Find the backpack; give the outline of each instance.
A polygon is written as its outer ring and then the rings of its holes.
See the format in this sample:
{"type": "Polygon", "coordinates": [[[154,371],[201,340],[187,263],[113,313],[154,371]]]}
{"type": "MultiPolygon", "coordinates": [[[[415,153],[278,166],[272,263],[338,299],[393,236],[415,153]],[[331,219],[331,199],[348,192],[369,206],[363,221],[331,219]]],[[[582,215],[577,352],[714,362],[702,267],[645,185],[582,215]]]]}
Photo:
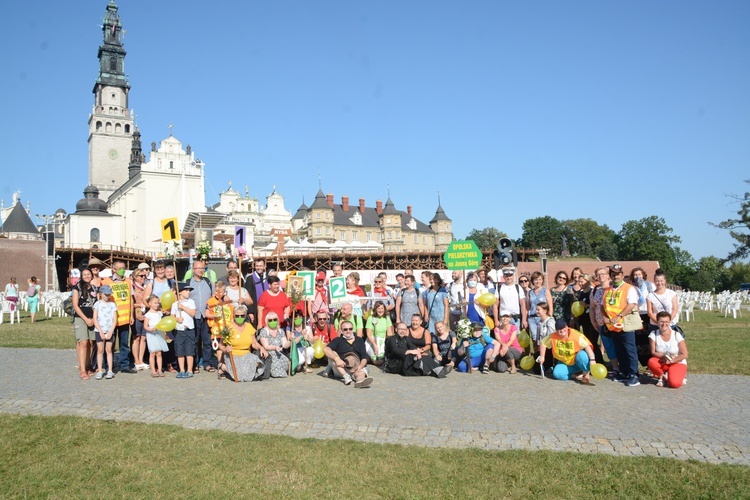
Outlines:
{"type": "Polygon", "coordinates": [[[71,316],[74,314],[73,307],[73,301],[72,296],[68,296],[63,302],[63,310],[65,314],[71,316]]]}

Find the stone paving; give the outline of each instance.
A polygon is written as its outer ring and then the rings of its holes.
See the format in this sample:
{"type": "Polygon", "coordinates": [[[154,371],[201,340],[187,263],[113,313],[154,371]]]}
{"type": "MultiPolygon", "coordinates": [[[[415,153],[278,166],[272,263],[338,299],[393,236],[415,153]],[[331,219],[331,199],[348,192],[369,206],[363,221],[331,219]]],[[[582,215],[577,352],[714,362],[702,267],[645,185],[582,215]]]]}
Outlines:
{"type": "Polygon", "coordinates": [[[689,384],[677,391],[644,384],[633,389],[608,380],[596,381],[594,386],[550,380],[527,374],[452,374],[442,381],[431,377],[407,378],[375,372],[372,388],[355,389],[324,377],[318,373],[262,382],[236,384],[205,372],[185,381],[169,376],[153,380],[148,373],[118,374],[113,380],[79,380],[74,351],[0,348],[0,412],[39,415],[69,415],[109,420],[172,424],[188,428],[286,435],[299,438],[342,438],[362,441],[438,447],[471,447],[489,450],[551,450],[620,455],[646,455],[713,462],[750,465],[750,377],[688,374],[689,384]]]}

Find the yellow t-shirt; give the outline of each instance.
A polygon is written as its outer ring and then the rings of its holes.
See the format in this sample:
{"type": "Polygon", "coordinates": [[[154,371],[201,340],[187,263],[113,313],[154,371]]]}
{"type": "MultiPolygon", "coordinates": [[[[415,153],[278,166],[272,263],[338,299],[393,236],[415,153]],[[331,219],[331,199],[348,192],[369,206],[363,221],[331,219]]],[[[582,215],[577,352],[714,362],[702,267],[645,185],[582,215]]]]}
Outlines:
{"type": "Polygon", "coordinates": [[[250,352],[253,340],[255,338],[256,330],[250,323],[245,323],[241,331],[239,330],[237,325],[233,322],[229,326],[229,328],[232,333],[232,354],[236,357],[244,356],[250,352]]]}
{"type": "Polygon", "coordinates": [[[569,329],[568,335],[566,339],[562,339],[559,334],[555,332],[546,337],[542,341],[546,347],[552,349],[553,357],[559,360],[568,366],[572,366],[575,361],[576,354],[591,344],[586,337],[579,332],[573,329],[569,329]]]}

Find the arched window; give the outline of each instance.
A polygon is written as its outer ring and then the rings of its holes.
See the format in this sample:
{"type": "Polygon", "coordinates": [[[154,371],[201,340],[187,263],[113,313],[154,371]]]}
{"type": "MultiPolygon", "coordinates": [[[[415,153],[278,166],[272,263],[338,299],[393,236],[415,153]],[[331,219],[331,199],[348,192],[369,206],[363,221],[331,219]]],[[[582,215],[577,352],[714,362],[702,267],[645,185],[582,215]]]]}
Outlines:
{"type": "Polygon", "coordinates": [[[99,242],[100,236],[100,232],[98,228],[92,228],[90,232],[90,242],[99,242]]]}
{"type": "Polygon", "coordinates": [[[117,123],[115,126],[115,133],[117,134],[121,134],[122,128],[121,124],[117,123]]]}
{"type": "Polygon", "coordinates": [[[112,126],[111,122],[107,122],[105,126],[105,132],[107,133],[111,133],[112,131],[112,126]]]}
{"type": "Polygon", "coordinates": [[[117,61],[115,57],[111,57],[109,61],[109,69],[112,71],[116,71],[117,69],[117,61]]]}
{"type": "Polygon", "coordinates": [[[101,121],[97,121],[96,124],[96,130],[97,132],[101,130],[102,126],[102,122],[101,121]]]}
{"type": "Polygon", "coordinates": [[[125,126],[125,132],[126,134],[130,134],[130,126],[131,125],[127,124],[125,126]]]}

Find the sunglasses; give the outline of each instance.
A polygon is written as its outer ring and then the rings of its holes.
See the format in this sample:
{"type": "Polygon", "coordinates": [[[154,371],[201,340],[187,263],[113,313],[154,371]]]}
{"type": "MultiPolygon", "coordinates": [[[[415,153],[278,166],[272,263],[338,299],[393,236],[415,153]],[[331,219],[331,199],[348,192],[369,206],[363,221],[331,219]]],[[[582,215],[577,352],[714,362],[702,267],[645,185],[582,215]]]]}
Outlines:
{"type": "Polygon", "coordinates": [[[341,331],[344,332],[349,331],[353,331],[353,328],[342,328],[341,331]]]}
{"type": "Polygon", "coordinates": [[[526,279],[522,279],[518,281],[521,283],[527,283],[530,281],[526,279]]]}
{"type": "Polygon", "coordinates": [[[244,318],[246,316],[242,315],[235,315],[234,318],[236,319],[240,318],[244,318]]]}
{"type": "Polygon", "coordinates": [[[329,319],[327,318],[317,318],[317,321],[326,321],[329,319]]]}
{"type": "Polygon", "coordinates": [[[274,323],[272,324],[278,323],[279,320],[277,319],[271,319],[267,320],[268,325],[269,324],[271,324],[274,323]]]}

